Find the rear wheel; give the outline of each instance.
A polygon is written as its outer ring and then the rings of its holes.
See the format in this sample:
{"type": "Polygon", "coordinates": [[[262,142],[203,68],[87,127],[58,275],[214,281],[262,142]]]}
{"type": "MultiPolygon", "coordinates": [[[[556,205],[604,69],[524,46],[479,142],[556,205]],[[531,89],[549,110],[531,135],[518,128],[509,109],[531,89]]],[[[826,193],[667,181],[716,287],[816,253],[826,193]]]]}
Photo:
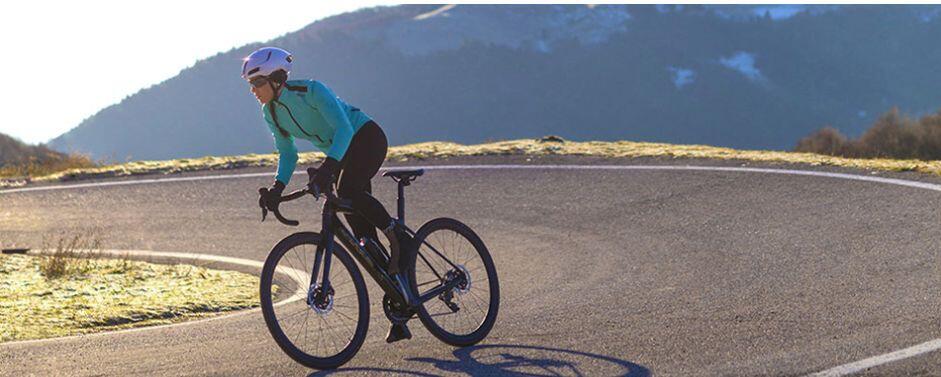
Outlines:
{"type": "Polygon", "coordinates": [[[285,353],[297,362],[310,368],[323,369],[335,368],[349,361],[363,344],[368,329],[369,305],[366,287],[362,276],[354,261],[338,242],[334,244],[329,274],[329,284],[325,285],[323,281],[323,260],[318,268],[318,277],[311,287],[311,275],[317,255],[326,260],[324,250],[317,250],[321,240],[317,233],[296,233],[279,242],[270,253],[263,267],[260,289],[262,310],[266,324],[274,340],[285,353]]]}
{"type": "Polygon", "coordinates": [[[488,335],[494,325],[499,307],[499,284],[493,261],[484,243],[469,227],[454,219],[440,218],[429,221],[416,232],[416,241],[421,245],[414,261],[415,268],[409,270],[412,291],[418,296],[425,294],[436,287],[446,284],[456,284],[454,288],[443,292],[423,303],[418,309],[418,316],[426,328],[441,341],[454,346],[468,346],[478,343],[488,335]]]}

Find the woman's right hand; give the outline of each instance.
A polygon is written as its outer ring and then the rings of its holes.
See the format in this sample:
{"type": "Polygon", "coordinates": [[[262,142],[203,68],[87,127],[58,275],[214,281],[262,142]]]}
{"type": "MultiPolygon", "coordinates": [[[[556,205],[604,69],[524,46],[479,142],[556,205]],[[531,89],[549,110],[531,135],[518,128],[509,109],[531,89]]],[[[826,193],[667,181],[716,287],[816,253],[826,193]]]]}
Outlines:
{"type": "Polygon", "coordinates": [[[276,211],[280,203],[281,196],[285,187],[284,183],[276,180],[271,188],[263,188],[259,190],[260,197],[259,198],[259,205],[264,208],[266,208],[271,211],[276,211]]]}

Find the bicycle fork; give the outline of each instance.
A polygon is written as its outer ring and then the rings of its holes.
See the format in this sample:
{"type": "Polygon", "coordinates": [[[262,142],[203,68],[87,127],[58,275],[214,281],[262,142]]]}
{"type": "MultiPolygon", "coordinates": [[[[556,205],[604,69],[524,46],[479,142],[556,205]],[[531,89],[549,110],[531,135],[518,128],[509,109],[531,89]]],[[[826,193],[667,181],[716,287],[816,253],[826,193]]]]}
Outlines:
{"type": "Polygon", "coordinates": [[[314,307],[325,307],[329,304],[330,298],[333,292],[329,279],[330,275],[330,269],[334,244],[333,239],[333,216],[325,212],[322,219],[323,223],[322,242],[319,244],[315,253],[315,259],[312,268],[311,278],[309,284],[307,299],[308,305],[314,307]],[[318,286],[317,279],[321,263],[323,266],[323,278],[318,286]]]}

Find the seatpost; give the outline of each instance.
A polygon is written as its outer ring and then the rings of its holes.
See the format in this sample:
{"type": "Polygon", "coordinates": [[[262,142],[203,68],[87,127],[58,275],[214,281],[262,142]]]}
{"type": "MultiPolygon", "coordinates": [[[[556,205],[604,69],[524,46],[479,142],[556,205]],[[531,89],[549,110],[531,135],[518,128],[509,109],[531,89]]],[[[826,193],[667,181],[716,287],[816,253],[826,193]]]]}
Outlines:
{"type": "Polygon", "coordinates": [[[406,184],[406,180],[399,180],[398,184],[397,213],[398,221],[403,224],[405,223],[405,212],[404,205],[405,207],[404,192],[404,187],[406,184]]]}

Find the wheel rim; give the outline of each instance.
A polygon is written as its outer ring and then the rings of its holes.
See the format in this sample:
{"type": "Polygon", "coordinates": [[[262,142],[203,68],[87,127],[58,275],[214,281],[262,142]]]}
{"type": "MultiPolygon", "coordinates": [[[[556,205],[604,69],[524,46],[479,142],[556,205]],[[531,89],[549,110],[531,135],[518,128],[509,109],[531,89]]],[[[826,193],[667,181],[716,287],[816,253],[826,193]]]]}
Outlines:
{"type": "MultiPolygon", "coordinates": [[[[330,285],[326,291],[322,286],[322,272],[317,284],[309,289],[296,289],[298,284],[309,285],[312,265],[315,259],[316,245],[310,244],[300,244],[284,252],[279,259],[275,271],[286,279],[279,279],[283,282],[291,281],[293,295],[285,300],[291,303],[273,307],[273,318],[288,342],[301,353],[316,358],[328,358],[338,355],[348,348],[356,333],[359,311],[359,302],[352,274],[340,259],[334,255],[331,262],[330,285]]],[[[273,297],[279,293],[274,287],[271,293],[273,297]]]]}
{"type": "Polygon", "coordinates": [[[489,314],[491,297],[488,272],[480,255],[472,243],[458,232],[448,229],[440,229],[429,233],[423,241],[431,245],[452,262],[453,266],[439,256],[427,244],[422,244],[420,251],[425,258],[418,257],[415,264],[415,278],[420,295],[437,285],[452,279],[461,280],[456,287],[424,303],[423,307],[436,325],[446,332],[459,336],[469,336],[481,327],[489,314]]]}

